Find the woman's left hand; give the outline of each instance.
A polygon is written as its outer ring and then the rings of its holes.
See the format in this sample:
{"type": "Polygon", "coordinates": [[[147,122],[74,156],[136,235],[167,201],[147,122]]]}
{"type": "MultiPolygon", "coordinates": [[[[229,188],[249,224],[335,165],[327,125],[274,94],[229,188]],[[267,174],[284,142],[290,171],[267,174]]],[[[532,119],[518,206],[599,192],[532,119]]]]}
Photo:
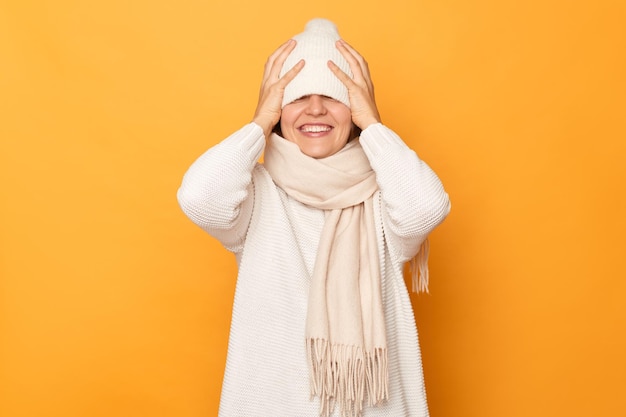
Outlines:
{"type": "Polygon", "coordinates": [[[332,72],[341,80],[348,90],[353,123],[363,130],[372,124],[378,123],[381,121],[375,101],[373,84],[369,72],[368,65],[364,58],[354,49],[343,40],[338,40],[336,43],[337,48],[348,63],[355,78],[351,78],[344,72],[333,62],[329,60],[328,65],[332,72]]]}

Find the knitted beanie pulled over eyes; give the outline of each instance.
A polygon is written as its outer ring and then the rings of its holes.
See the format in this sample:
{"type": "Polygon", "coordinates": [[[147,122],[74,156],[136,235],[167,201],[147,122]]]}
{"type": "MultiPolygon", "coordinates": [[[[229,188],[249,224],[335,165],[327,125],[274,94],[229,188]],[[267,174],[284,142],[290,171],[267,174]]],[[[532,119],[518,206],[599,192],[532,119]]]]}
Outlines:
{"type": "Polygon", "coordinates": [[[327,96],[332,98],[350,107],[348,92],[346,87],[329,68],[327,63],[330,59],[343,71],[352,78],[353,76],[348,63],[343,57],[336,46],[336,41],[340,39],[338,31],[334,23],[328,20],[319,18],[308,21],[303,32],[293,37],[297,42],[296,46],[287,58],[280,73],[280,78],[303,58],[305,61],[305,65],[292,81],[286,86],[283,98],[282,107],[302,97],[313,94],[327,96]]]}

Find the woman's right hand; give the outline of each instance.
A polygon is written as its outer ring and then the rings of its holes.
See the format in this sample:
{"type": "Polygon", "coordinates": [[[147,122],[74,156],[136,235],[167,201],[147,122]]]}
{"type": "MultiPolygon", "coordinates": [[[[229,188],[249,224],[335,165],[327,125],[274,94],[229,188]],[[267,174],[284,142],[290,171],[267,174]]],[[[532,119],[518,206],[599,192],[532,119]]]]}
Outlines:
{"type": "Polygon", "coordinates": [[[266,137],[268,137],[275,125],[279,122],[282,109],[282,102],[285,88],[290,81],[293,80],[304,66],[304,60],[301,60],[282,77],[280,77],[281,70],[286,59],[296,46],[296,40],[290,39],[276,50],[268,59],[265,65],[263,78],[258,102],[253,121],[263,128],[266,137]]]}

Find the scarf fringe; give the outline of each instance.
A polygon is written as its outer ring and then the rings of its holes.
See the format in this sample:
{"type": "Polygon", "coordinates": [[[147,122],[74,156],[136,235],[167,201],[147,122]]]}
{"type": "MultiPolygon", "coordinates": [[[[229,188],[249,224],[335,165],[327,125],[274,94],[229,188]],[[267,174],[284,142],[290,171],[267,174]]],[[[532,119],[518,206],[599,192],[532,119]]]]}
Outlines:
{"type": "Polygon", "coordinates": [[[417,254],[410,260],[410,271],[412,283],[412,291],[416,293],[429,293],[429,272],[428,267],[429,245],[428,238],[422,244],[417,254]]]}
{"type": "Polygon", "coordinates": [[[371,352],[365,352],[358,346],[334,345],[323,339],[316,339],[308,338],[306,342],[310,370],[311,388],[311,397],[318,396],[320,400],[320,417],[329,417],[334,410],[335,404],[339,403],[341,417],[361,417],[365,395],[367,392],[367,406],[377,406],[388,398],[387,348],[376,348],[371,352]]]}

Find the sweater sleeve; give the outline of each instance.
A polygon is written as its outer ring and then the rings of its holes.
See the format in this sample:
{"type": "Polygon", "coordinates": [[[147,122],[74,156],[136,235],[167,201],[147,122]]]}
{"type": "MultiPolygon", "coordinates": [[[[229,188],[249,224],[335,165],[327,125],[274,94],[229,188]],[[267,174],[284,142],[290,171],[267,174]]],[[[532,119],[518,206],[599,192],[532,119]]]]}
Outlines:
{"type": "Polygon", "coordinates": [[[430,167],[418,157],[416,153],[407,146],[397,134],[379,123],[370,126],[363,131],[360,138],[361,144],[375,173],[383,204],[382,211],[386,237],[400,261],[407,261],[415,255],[430,232],[445,219],[450,210],[450,200],[440,180],[430,167]]]}
{"type": "Polygon", "coordinates": [[[239,252],[242,248],[252,212],[254,193],[253,194],[252,172],[264,148],[265,140],[262,128],[254,123],[250,123],[208,150],[197,159],[186,172],[177,193],[178,202],[183,211],[192,221],[217,239],[230,251],[239,252]]]}

